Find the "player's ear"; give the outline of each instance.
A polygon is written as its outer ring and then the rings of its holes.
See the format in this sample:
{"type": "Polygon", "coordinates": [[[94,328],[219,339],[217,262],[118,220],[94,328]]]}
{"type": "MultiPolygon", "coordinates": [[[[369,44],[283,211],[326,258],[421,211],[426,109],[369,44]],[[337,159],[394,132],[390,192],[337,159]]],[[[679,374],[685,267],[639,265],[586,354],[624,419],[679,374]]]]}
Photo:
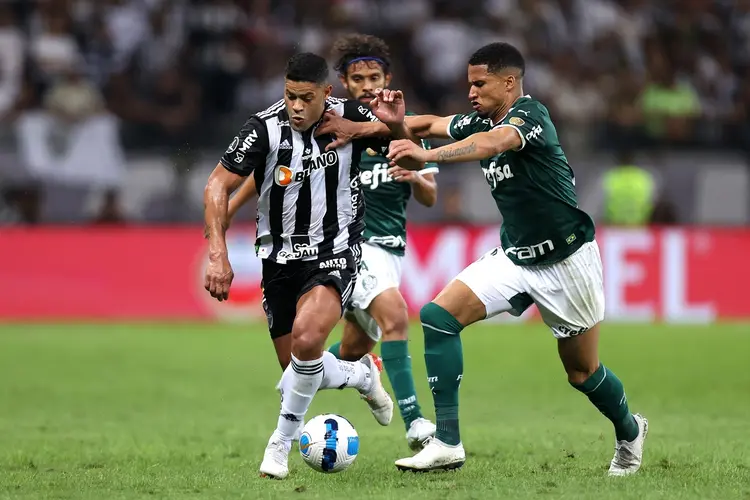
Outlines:
{"type": "Polygon", "coordinates": [[[324,89],[324,93],[325,97],[326,98],[330,97],[333,87],[331,84],[327,84],[324,89]]]}
{"type": "Polygon", "coordinates": [[[390,73],[386,73],[385,75],[384,82],[384,86],[385,88],[389,87],[390,84],[392,79],[392,74],[390,73]]]}
{"type": "Polygon", "coordinates": [[[348,90],[348,86],[347,79],[345,75],[339,74],[338,78],[344,88],[348,90]]]}
{"type": "Polygon", "coordinates": [[[517,80],[515,76],[513,75],[509,75],[506,79],[506,91],[511,91],[516,85],[517,80]]]}

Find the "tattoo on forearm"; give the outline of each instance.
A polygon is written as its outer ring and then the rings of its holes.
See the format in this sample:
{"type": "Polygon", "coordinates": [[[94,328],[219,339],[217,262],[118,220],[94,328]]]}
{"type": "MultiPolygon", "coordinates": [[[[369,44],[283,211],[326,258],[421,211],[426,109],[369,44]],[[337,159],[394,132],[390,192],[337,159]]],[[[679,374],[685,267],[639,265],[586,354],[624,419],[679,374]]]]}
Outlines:
{"type": "Polygon", "coordinates": [[[476,144],[473,142],[467,146],[453,149],[447,149],[439,152],[438,154],[437,161],[440,162],[452,158],[465,154],[471,153],[476,151],[476,144]]]}

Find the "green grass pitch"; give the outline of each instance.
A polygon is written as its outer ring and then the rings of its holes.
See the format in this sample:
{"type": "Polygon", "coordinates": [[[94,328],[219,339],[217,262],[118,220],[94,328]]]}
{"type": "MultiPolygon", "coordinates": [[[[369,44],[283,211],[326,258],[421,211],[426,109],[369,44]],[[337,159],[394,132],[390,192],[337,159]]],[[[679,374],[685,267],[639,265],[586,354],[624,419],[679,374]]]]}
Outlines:
{"type": "MultiPolygon", "coordinates": [[[[280,373],[263,325],[135,325],[3,325],[0,329],[0,498],[109,500],[143,498],[194,499],[432,499],[611,498],[750,499],[750,325],[679,326],[605,326],[602,339],[602,359],[624,382],[632,409],[643,413],[651,420],[644,465],[638,475],[628,478],[605,477],[615,438],[610,425],[581,394],[569,387],[557,358],[554,340],[542,325],[483,325],[464,331],[465,373],[461,393],[462,435],[468,456],[466,466],[458,472],[416,475],[396,471],[392,461],[409,453],[400,420],[395,416],[391,427],[379,427],[353,390],[320,392],[307,417],[331,411],[350,418],[362,437],[360,455],[350,470],[334,475],[318,474],[305,465],[293,447],[290,478],[281,482],[258,478],[257,470],[267,438],[275,426],[279,402],[274,387],[280,373]]],[[[413,325],[411,347],[420,399],[428,417],[434,416],[427,388],[420,329],[413,325]]]]}

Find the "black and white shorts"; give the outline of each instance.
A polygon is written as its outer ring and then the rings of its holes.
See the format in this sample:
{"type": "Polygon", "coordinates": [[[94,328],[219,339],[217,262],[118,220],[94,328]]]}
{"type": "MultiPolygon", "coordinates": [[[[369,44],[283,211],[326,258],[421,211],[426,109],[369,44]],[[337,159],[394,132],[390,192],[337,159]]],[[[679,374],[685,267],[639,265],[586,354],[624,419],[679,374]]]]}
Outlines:
{"type": "Polygon", "coordinates": [[[311,261],[292,261],[282,264],[266,260],[262,260],[262,273],[263,305],[272,339],[291,333],[296,314],[297,303],[302,296],[317,286],[332,286],[341,297],[341,315],[349,301],[355,286],[361,258],[360,246],[356,245],[345,251],[327,258],[311,261]]]}

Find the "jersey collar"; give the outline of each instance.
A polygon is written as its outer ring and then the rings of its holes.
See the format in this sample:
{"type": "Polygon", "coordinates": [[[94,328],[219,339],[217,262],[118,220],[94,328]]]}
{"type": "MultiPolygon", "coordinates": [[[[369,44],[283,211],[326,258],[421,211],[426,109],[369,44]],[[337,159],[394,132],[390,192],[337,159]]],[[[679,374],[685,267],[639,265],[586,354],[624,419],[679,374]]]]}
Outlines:
{"type": "Polygon", "coordinates": [[[502,118],[496,122],[490,122],[492,126],[493,127],[502,122],[513,109],[518,102],[523,99],[531,99],[530,93],[525,95],[519,96],[513,103],[513,104],[502,118]]]}

